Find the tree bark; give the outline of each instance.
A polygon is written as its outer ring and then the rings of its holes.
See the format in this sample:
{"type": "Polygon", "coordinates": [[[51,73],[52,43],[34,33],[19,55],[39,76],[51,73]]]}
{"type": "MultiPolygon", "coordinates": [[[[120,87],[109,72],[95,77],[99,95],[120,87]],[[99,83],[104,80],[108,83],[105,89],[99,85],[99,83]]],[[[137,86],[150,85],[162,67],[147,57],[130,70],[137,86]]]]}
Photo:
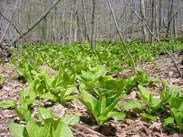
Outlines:
{"type": "Polygon", "coordinates": [[[83,13],[84,23],[85,33],[85,37],[87,41],[90,41],[90,37],[89,36],[87,27],[86,14],[86,10],[84,1],[86,0],[82,0],[83,13]]]}
{"type": "Polygon", "coordinates": [[[96,28],[95,24],[96,26],[95,21],[95,12],[96,8],[95,10],[96,4],[96,0],[93,0],[93,6],[92,19],[92,26],[91,39],[91,49],[95,49],[96,47],[96,35],[95,37],[96,33],[95,35],[95,28],[96,30],[95,26],[96,28]]]}
{"type": "MultiPolygon", "coordinates": [[[[144,0],[140,0],[140,4],[141,16],[143,19],[144,20],[146,20],[145,9],[145,1],[144,0]]],[[[142,21],[142,29],[143,35],[143,39],[146,43],[148,40],[148,35],[147,30],[144,24],[143,23],[142,21]]]]}
{"type": "Polygon", "coordinates": [[[172,21],[173,13],[172,15],[173,11],[174,0],[171,0],[171,3],[168,15],[168,21],[166,33],[166,37],[168,38],[170,33],[170,28],[172,21]]]}

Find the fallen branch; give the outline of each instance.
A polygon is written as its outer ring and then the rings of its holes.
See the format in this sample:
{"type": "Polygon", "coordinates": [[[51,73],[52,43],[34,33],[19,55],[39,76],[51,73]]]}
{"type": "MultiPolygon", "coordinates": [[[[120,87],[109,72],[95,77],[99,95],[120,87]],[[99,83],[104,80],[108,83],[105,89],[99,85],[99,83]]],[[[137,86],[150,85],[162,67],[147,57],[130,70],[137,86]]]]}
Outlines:
{"type": "Polygon", "coordinates": [[[85,136],[86,136],[86,134],[96,135],[100,137],[105,137],[105,136],[98,132],[92,129],[87,126],[82,124],[79,124],[75,126],[71,129],[75,132],[78,133],[79,133],[85,136]]]}

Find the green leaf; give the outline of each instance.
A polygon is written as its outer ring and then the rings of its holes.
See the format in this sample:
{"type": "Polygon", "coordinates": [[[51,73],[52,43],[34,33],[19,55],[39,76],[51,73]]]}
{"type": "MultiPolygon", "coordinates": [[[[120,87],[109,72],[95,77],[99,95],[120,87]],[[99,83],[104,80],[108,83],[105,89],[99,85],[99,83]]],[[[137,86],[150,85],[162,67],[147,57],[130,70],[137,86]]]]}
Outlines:
{"type": "Polygon", "coordinates": [[[15,108],[16,106],[16,102],[14,101],[2,101],[4,102],[0,102],[0,108],[6,109],[11,108],[15,108]]]}
{"type": "Polygon", "coordinates": [[[180,89],[179,91],[178,87],[172,87],[171,89],[170,87],[169,93],[171,97],[179,97],[181,94],[180,89]]]}
{"type": "Polygon", "coordinates": [[[144,102],[145,103],[149,103],[151,99],[151,95],[150,91],[149,91],[144,87],[140,85],[138,85],[138,87],[141,97],[144,102]]]}
{"type": "Polygon", "coordinates": [[[25,118],[25,116],[28,110],[24,108],[21,106],[17,106],[15,110],[16,113],[21,120],[24,120],[25,118]]]}
{"type": "Polygon", "coordinates": [[[62,117],[62,121],[64,121],[67,125],[72,126],[73,125],[77,125],[79,123],[80,117],[76,115],[70,115],[66,114],[62,117]]]}
{"type": "Polygon", "coordinates": [[[172,97],[169,101],[170,106],[171,108],[175,108],[180,111],[183,111],[183,96],[179,97],[172,97]]]}
{"type": "Polygon", "coordinates": [[[39,132],[40,128],[38,124],[37,123],[33,121],[29,121],[27,124],[27,130],[29,137],[39,137],[39,132]]]}
{"type": "Polygon", "coordinates": [[[14,123],[12,123],[12,122],[8,124],[8,127],[12,135],[16,137],[28,137],[26,130],[24,127],[18,124],[14,123]]]}
{"type": "Polygon", "coordinates": [[[57,102],[58,101],[58,97],[50,93],[47,93],[40,95],[41,100],[42,99],[46,99],[50,100],[54,102],[57,102]]]}
{"type": "Polygon", "coordinates": [[[151,98],[151,107],[156,108],[160,107],[161,101],[161,99],[157,98],[151,98]]]}
{"type": "Polygon", "coordinates": [[[170,126],[174,126],[175,125],[174,118],[173,117],[169,117],[165,119],[163,125],[165,127],[170,126]]]}
{"type": "Polygon", "coordinates": [[[113,118],[115,120],[124,120],[126,115],[124,114],[126,113],[120,112],[109,112],[107,116],[108,117],[113,118]]]}
{"type": "Polygon", "coordinates": [[[143,112],[142,117],[150,120],[155,121],[157,120],[154,116],[149,114],[144,113],[143,112]]]}
{"type": "Polygon", "coordinates": [[[52,136],[55,137],[73,137],[73,135],[71,130],[67,124],[60,119],[59,118],[58,122],[54,123],[54,128],[52,128],[52,136]]]}
{"type": "Polygon", "coordinates": [[[4,79],[3,75],[0,74],[0,86],[4,83],[5,79],[4,79]]]}
{"type": "Polygon", "coordinates": [[[50,110],[43,108],[38,108],[38,112],[41,117],[43,120],[51,118],[52,120],[54,117],[54,113],[50,110]]]}
{"type": "Polygon", "coordinates": [[[122,107],[122,109],[126,110],[135,109],[139,109],[143,106],[142,105],[138,100],[130,100],[130,101],[122,103],[120,106],[122,107]]]}
{"type": "Polygon", "coordinates": [[[82,98],[82,101],[83,103],[87,108],[90,112],[92,112],[93,115],[96,116],[99,114],[99,110],[95,109],[97,108],[98,105],[99,107],[98,100],[84,89],[85,86],[84,85],[80,85],[80,90],[82,98]]]}
{"type": "Polygon", "coordinates": [[[171,111],[175,118],[175,119],[180,131],[183,132],[183,111],[178,110],[174,108],[172,108],[171,111]]]}

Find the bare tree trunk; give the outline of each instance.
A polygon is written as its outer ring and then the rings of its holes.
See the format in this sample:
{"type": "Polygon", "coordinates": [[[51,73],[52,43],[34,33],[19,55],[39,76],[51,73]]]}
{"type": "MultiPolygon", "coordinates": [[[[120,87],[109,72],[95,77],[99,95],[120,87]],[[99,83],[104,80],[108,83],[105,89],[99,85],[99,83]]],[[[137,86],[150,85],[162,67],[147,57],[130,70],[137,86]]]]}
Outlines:
{"type": "Polygon", "coordinates": [[[134,73],[137,73],[134,60],[126,44],[123,39],[122,35],[119,28],[115,15],[112,7],[111,2],[110,0],[106,0],[108,1],[108,4],[112,14],[114,22],[115,22],[116,30],[117,28],[117,33],[118,33],[123,46],[125,49],[131,61],[133,67],[134,73]]]}
{"type": "Polygon", "coordinates": [[[113,26],[112,23],[113,25],[112,16],[112,12],[110,12],[110,30],[109,28],[110,32],[110,41],[112,41],[112,35],[113,29],[112,31],[113,26]]]}
{"type": "MultiPolygon", "coordinates": [[[[144,0],[140,0],[140,5],[141,13],[141,17],[144,19],[142,20],[146,20],[145,9],[145,1],[144,0]]],[[[142,29],[143,35],[143,39],[146,43],[148,40],[148,35],[147,30],[144,24],[142,22],[142,29]]]]}
{"type": "Polygon", "coordinates": [[[175,12],[175,6],[173,2],[173,18],[172,16],[173,20],[173,34],[175,39],[177,36],[177,31],[176,27],[177,25],[177,21],[176,23],[177,16],[175,12]]]}
{"type": "MultiPolygon", "coordinates": [[[[155,10],[156,12],[155,7],[155,0],[151,0],[151,6],[152,4],[151,11],[151,31],[154,35],[155,33],[154,34],[155,31],[155,21],[156,23],[155,14],[155,10]]],[[[151,34],[151,43],[153,43],[154,38],[151,34]]]]}
{"type": "MultiPolygon", "coordinates": [[[[47,42],[47,18],[46,15],[43,19],[42,24],[42,42],[45,43],[47,42]]],[[[44,9],[46,12],[47,7],[47,3],[44,3],[44,9]]]]}
{"type": "Polygon", "coordinates": [[[74,0],[74,14],[75,18],[74,23],[75,21],[76,25],[74,29],[74,42],[77,42],[78,40],[78,36],[79,26],[79,22],[78,24],[79,20],[78,13],[78,8],[77,3],[78,5],[77,0],[74,0]]]}
{"type": "Polygon", "coordinates": [[[70,5],[71,3],[70,15],[70,19],[69,32],[69,44],[71,44],[73,39],[72,35],[73,37],[73,35],[72,31],[73,33],[72,29],[73,31],[73,12],[72,14],[73,7],[73,3],[71,1],[70,5]]]}
{"type": "Polygon", "coordinates": [[[166,37],[168,38],[170,33],[170,28],[172,21],[173,13],[172,15],[173,11],[174,0],[171,0],[171,3],[168,15],[168,21],[166,33],[166,37]]]}
{"type": "MultiPolygon", "coordinates": [[[[61,21],[62,19],[62,30],[61,28],[62,31],[60,35],[61,35],[60,38],[61,36],[60,40],[61,39],[62,46],[64,46],[66,42],[66,37],[64,33],[65,29],[64,30],[65,24],[65,6],[64,9],[62,12],[61,21]]],[[[63,4],[66,4],[66,2],[67,1],[63,0],[63,4]]]]}
{"type": "Polygon", "coordinates": [[[90,37],[89,36],[87,27],[86,14],[86,10],[84,0],[82,0],[83,14],[84,20],[85,34],[85,39],[86,37],[87,41],[90,41],[90,37]]]}
{"type": "Polygon", "coordinates": [[[26,30],[22,32],[22,35],[20,35],[16,38],[13,40],[13,44],[15,48],[16,47],[16,43],[23,37],[21,36],[25,36],[27,34],[36,26],[43,20],[45,16],[47,16],[50,12],[61,0],[55,0],[53,4],[36,20],[34,21],[36,22],[34,22],[29,26],[28,27],[26,30]]]}
{"type": "Polygon", "coordinates": [[[95,49],[96,47],[96,37],[95,34],[96,36],[95,31],[96,27],[95,24],[96,26],[95,21],[95,12],[96,8],[95,10],[96,4],[96,0],[93,0],[93,6],[92,19],[92,26],[91,39],[91,49],[95,49]]]}

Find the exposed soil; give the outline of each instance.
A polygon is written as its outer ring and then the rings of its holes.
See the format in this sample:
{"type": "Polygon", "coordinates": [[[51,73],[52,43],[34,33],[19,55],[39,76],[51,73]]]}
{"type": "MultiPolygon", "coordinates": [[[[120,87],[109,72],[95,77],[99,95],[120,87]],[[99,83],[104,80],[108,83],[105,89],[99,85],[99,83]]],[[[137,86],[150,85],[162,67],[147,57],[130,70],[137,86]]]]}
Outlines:
{"type": "MultiPolygon", "coordinates": [[[[75,100],[71,102],[71,107],[67,108],[63,106],[58,104],[50,107],[54,112],[56,116],[64,115],[62,114],[67,113],[77,114],[81,116],[81,121],[78,125],[71,128],[73,132],[75,137],[102,137],[106,136],[129,137],[167,137],[165,136],[172,137],[183,137],[183,135],[175,129],[171,129],[171,131],[166,131],[162,127],[162,125],[159,120],[156,122],[151,123],[141,120],[138,116],[133,114],[127,113],[127,118],[123,121],[116,121],[112,120],[108,122],[102,127],[97,127],[94,121],[91,120],[89,115],[86,111],[86,109],[80,102],[75,100]]],[[[170,87],[174,85],[178,86],[183,93],[183,79],[179,77],[173,64],[171,60],[166,55],[162,55],[156,57],[154,61],[150,62],[138,63],[140,64],[136,67],[140,70],[145,70],[148,74],[150,76],[164,80],[165,79],[170,87]]],[[[24,89],[27,85],[26,83],[22,83],[17,79],[17,75],[15,71],[8,62],[4,65],[0,65],[0,72],[5,78],[5,82],[0,89],[0,101],[10,100],[14,100],[19,101],[19,92],[24,89]]],[[[18,119],[15,114],[13,110],[0,110],[0,137],[12,137],[8,131],[7,124],[11,121],[17,121],[18,119]]],[[[183,73],[183,64],[181,64],[183,57],[180,53],[175,53],[171,55],[174,56],[177,62],[179,62],[179,67],[183,73]]],[[[127,75],[127,72],[131,72],[127,70],[121,75],[127,75]]]]}

